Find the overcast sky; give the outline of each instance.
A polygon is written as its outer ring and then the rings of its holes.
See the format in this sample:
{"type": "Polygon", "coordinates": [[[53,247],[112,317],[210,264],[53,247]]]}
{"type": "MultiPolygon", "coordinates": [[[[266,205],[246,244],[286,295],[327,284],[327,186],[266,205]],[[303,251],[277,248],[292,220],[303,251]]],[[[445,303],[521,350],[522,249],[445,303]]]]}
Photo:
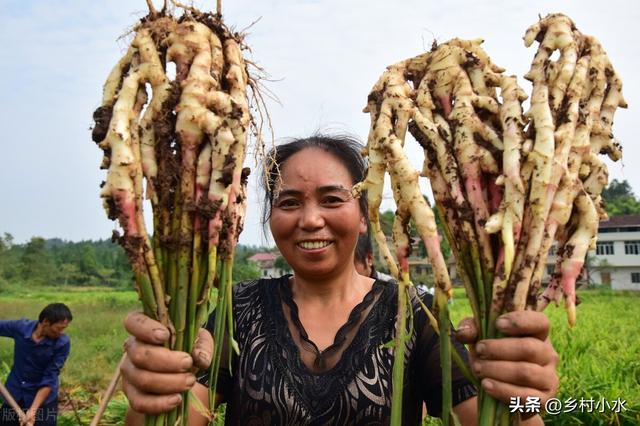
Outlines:
{"type": "MultiPolygon", "coordinates": [[[[595,36],[601,41],[624,82],[624,95],[630,107],[617,113],[613,131],[624,147],[624,162],[610,165],[610,178],[627,179],[640,196],[640,148],[636,136],[640,92],[638,72],[640,53],[640,2],[630,1],[441,1],[328,0],[324,1],[262,0],[223,0],[223,12],[227,23],[239,30],[261,18],[249,31],[247,41],[253,50],[252,59],[268,71],[273,82],[267,84],[281,102],[269,104],[277,138],[304,136],[319,130],[349,132],[365,141],[370,118],[361,112],[369,90],[386,66],[429,49],[434,38],[441,43],[453,37],[485,39],[484,48],[496,63],[519,76],[519,83],[530,93],[530,85],[522,79],[536,51],[523,45],[522,37],[527,27],[549,12],[563,12],[573,18],[581,32],[595,36]]],[[[19,243],[35,236],[73,240],[109,238],[114,227],[102,210],[98,187],[106,173],[98,169],[102,153],[90,139],[91,113],[100,104],[102,86],[110,69],[126,49],[126,43],[119,39],[146,11],[145,0],[0,0],[0,94],[0,232],[11,232],[19,243]]],[[[263,244],[256,190],[252,185],[249,212],[241,244],[263,244]]],[[[194,2],[201,10],[215,8],[215,0],[194,2]]],[[[417,166],[420,151],[414,148],[417,166]]]]}

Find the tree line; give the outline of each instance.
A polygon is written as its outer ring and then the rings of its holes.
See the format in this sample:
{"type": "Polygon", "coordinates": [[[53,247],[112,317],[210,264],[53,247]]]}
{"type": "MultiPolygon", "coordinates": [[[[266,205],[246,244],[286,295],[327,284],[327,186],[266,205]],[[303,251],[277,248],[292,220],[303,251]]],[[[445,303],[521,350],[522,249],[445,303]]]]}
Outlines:
{"type": "Polygon", "coordinates": [[[615,179],[602,191],[602,197],[606,205],[606,210],[609,216],[619,215],[640,214],[640,201],[633,192],[630,185],[626,180],[619,181],[615,179]]]}
{"type": "MultiPolygon", "coordinates": [[[[134,282],[129,262],[122,248],[109,240],[70,242],[58,238],[46,239],[37,236],[22,244],[16,244],[12,235],[6,232],[0,238],[0,291],[10,286],[41,286],[46,285],[61,286],[65,285],[76,286],[97,286],[127,288],[133,288],[134,282]]],[[[236,281],[259,277],[260,273],[258,267],[246,259],[262,249],[257,247],[238,245],[233,274],[236,281]]]]}

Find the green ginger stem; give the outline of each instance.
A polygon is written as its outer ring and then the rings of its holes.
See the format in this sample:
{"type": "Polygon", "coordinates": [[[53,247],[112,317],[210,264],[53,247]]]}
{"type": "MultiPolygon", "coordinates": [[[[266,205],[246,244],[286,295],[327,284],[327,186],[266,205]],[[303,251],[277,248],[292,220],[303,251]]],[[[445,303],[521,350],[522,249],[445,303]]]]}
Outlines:
{"type": "Polygon", "coordinates": [[[217,387],[218,374],[221,361],[225,335],[226,310],[228,309],[227,302],[228,301],[226,288],[229,283],[227,276],[229,270],[228,261],[224,260],[221,262],[220,287],[218,290],[218,299],[215,310],[214,335],[214,349],[213,362],[209,376],[209,405],[211,412],[215,412],[215,398],[217,387]]]}
{"type": "Polygon", "coordinates": [[[394,339],[394,358],[392,370],[392,392],[391,415],[391,426],[402,426],[402,408],[403,402],[404,372],[406,341],[408,337],[406,327],[408,303],[407,290],[410,280],[408,272],[403,271],[400,275],[398,285],[398,306],[396,326],[397,327],[394,339]]]}
{"type": "Polygon", "coordinates": [[[449,426],[452,409],[452,385],[451,362],[451,355],[450,326],[448,297],[446,293],[439,288],[436,288],[436,303],[438,307],[440,342],[440,357],[442,369],[442,415],[441,417],[443,426],[449,426]]]}

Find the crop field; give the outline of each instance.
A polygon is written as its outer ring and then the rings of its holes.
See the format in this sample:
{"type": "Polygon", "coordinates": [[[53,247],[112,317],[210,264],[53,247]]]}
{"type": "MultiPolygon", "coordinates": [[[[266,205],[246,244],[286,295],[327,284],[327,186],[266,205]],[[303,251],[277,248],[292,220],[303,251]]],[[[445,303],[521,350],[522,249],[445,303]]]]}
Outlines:
{"type": "MultiPolygon", "coordinates": [[[[562,404],[562,411],[557,415],[546,414],[545,419],[546,424],[569,425],[640,425],[640,330],[637,325],[640,314],[640,294],[605,290],[584,290],[578,293],[583,302],[578,308],[578,323],[573,329],[568,329],[563,309],[549,307],[547,311],[553,323],[552,340],[561,358],[560,370],[561,386],[558,398],[562,404]],[[626,401],[623,407],[617,401],[626,401]]],[[[34,319],[45,304],[56,301],[68,303],[75,317],[68,331],[72,344],[71,354],[61,376],[61,425],[88,425],[103,391],[106,387],[122,354],[122,344],[126,337],[121,323],[125,315],[139,306],[135,292],[69,288],[51,288],[0,295],[0,319],[27,317],[34,319]]],[[[107,425],[120,425],[126,407],[126,399],[119,393],[110,404],[102,424],[107,425]]],[[[12,361],[13,346],[10,339],[0,338],[0,379],[4,380],[12,361]]],[[[453,324],[469,313],[462,291],[456,288],[456,298],[453,307],[453,324]]],[[[429,419],[425,424],[438,424],[429,419]]]]}
{"type": "MultiPolygon", "coordinates": [[[[88,425],[97,406],[99,397],[108,384],[122,354],[122,345],[126,337],[122,322],[127,313],[138,307],[137,294],[132,291],[114,291],[73,287],[66,288],[53,288],[0,295],[0,319],[12,319],[24,317],[35,319],[42,308],[47,304],[53,302],[64,302],[70,307],[74,318],[67,331],[71,341],[71,352],[61,375],[61,390],[60,395],[61,409],[64,413],[59,421],[59,425],[88,425]]],[[[127,404],[123,395],[117,395],[104,418],[103,424],[110,425],[123,424],[122,420],[127,404]]],[[[0,337],[0,375],[3,381],[12,362],[13,340],[0,337]]]]}
{"type": "MultiPolygon", "coordinates": [[[[544,418],[547,425],[640,425],[640,330],[638,326],[640,315],[640,294],[631,292],[616,292],[605,289],[577,291],[582,302],[577,309],[577,324],[572,330],[568,327],[564,308],[549,306],[546,311],[552,323],[552,342],[561,359],[559,369],[561,384],[557,397],[562,405],[561,412],[555,415],[547,414],[544,418]],[[625,411],[617,400],[625,400],[625,411]]],[[[457,290],[458,299],[453,306],[452,320],[455,325],[463,316],[470,316],[470,309],[465,305],[464,292],[457,290]]]]}

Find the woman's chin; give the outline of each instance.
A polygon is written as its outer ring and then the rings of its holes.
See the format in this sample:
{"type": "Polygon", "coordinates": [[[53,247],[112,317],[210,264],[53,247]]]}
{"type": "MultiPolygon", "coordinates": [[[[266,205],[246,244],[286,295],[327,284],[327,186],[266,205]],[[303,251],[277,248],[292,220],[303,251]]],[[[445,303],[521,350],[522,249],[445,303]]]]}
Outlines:
{"type": "Polygon", "coordinates": [[[339,266],[334,263],[322,262],[322,264],[308,264],[300,265],[296,268],[294,268],[294,271],[297,275],[305,277],[311,277],[315,279],[319,279],[333,275],[338,270],[339,266]]]}

